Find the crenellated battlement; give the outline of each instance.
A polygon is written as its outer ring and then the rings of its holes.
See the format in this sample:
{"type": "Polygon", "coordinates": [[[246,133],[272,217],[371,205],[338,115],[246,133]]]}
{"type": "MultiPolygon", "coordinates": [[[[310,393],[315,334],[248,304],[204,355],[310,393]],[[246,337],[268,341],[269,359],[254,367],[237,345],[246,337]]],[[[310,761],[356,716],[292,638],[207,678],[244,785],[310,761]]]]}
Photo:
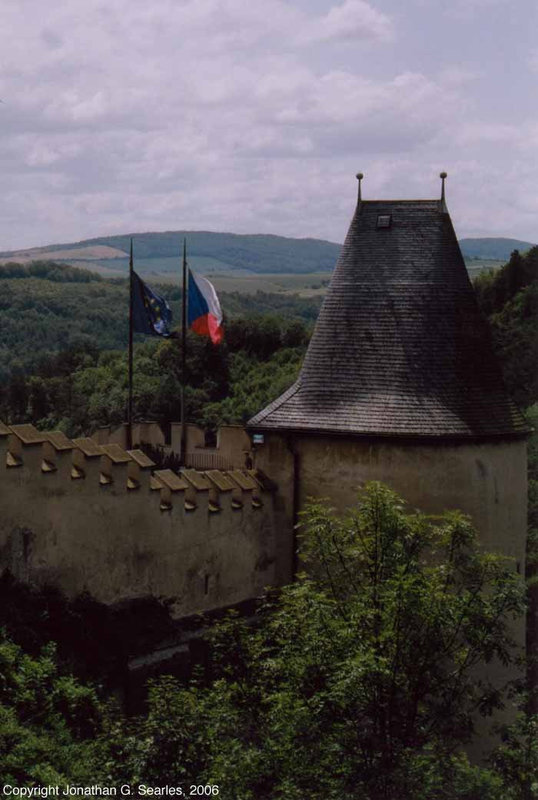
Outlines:
{"type": "Polygon", "coordinates": [[[86,591],[105,603],[149,595],[171,599],[174,613],[179,616],[231,604],[260,594],[266,586],[281,583],[277,541],[284,525],[275,518],[275,495],[272,483],[255,469],[182,469],[179,474],[169,469],[156,469],[155,463],[140,449],[127,450],[114,440],[100,443],[89,437],[70,439],[61,431],[43,432],[30,424],[8,425],[0,422],[0,569],[8,568],[20,579],[37,585],[54,584],[71,596],[86,591]]]}
{"type": "Polygon", "coordinates": [[[246,502],[258,510],[263,504],[262,494],[270,490],[270,484],[254,469],[208,470],[183,469],[180,476],[170,469],[158,470],[154,462],[140,449],[126,450],[115,442],[99,444],[91,437],[70,439],[61,431],[41,432],[31,424],[7,425],[0,421],[0,464],[4,459],[7,470],[22,469],[28,479],[31,473],[43,476],[50,483],[65,482],[65,488],[73,481],[86,481],[95,489],[113,487],[116,495],[149,490],[149,500],[161,511],[171,511],[175,503],[182,503],[185,509],[192,512],[199,508],[217,514],[224,510],[242,510],[246,502]]]}

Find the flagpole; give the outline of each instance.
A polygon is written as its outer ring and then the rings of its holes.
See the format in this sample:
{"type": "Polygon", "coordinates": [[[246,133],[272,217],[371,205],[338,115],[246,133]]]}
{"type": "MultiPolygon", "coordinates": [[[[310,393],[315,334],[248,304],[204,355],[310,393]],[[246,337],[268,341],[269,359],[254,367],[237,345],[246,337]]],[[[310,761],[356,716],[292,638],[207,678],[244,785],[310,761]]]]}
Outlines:
{"type": "Polygon", "coordinates": [[[181,429],[180,452],[180,466],[186,466],[186,430],[185,407],[185,387],[186,365],[186,344],[187,322],[187,271],[186,248],[186,238],[184,238],[183,249],[182,280],[182,346],[181,369],[181,429]]]}
{"type": "Polygon", "coordinates": [[[133,444],[132,437],[132,421],[133,399],[133,290],[134,286],[133,263],[133,241],[131,237],[130,244],[129,277],[129,328],[128,351],[128,403],[127,426],[127,449],[130,450],[133,444]]]}

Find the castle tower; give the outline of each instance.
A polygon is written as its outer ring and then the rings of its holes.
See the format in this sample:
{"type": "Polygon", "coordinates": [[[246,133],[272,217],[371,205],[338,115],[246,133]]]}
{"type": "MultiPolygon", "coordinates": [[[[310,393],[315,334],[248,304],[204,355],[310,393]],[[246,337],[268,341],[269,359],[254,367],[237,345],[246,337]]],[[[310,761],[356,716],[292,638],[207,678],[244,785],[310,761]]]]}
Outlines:
{"type": "MultiPolygon", "coordinates": [[[[297,383],[248,422],[248,428],[258,442],[255,464],[278,481],[281,492],[287,487],[286,514],[295,520],[307,497],[327,497],[339,509],[355,502],[358,485],[368,480],[381,480],[396,490],[414,507],[433,514],[458,508],[471,516],[485,547],[509,554],[524,573],[526,530],[526,423],[505,390],[485,319],[481,316],[445,203],[443,186],[441,200],[362,200],[359,181],[359,201],[325,299],[297,383]]],[[[292,549],[281,556],[293,564],[292,549]]]]}

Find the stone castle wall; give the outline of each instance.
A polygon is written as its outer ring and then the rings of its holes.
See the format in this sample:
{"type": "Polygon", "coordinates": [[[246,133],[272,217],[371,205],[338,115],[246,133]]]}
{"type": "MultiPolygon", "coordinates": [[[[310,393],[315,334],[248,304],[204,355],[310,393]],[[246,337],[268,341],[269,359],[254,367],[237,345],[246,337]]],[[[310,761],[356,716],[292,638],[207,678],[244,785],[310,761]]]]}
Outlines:
{"type": "Polygon", "coordinates": [[[18,579],[35,585],[54,584],[71,597],[85,590],[101,602],[110,603],[151,595],[173,600],[172,612],[177,617],[232,604],[260,595],[265,587],[283,582],[276,559],[282,528],[275,514],[274,494],[256,470],[183,470],[180,476],[169,470],[153,470],[154,465],[141,450],[125,451],[118,443],[98,444],[92,438],[70,440],[61,433],[41,433],[30,425],[0,426],[0,569],[9,568],[18,579]]]}
{"type": "Polygon", "coordinates": [[[512,557],[520,572],[524,575],[527,519],[527,464],[526,439],[492,441],[483,443],[420,443],[341,437],[264,433],[264,443],[255,447],[254,463],[257,468],[267,472],[278,485],[289,516],[293,513],[294,460],[298,485],[298,511],[302,510],[308,498],[328,498],[331,505],[340,511],[356,503],[359,487],[370,480],[382,481],[400,494],[407,502],[410,508],[433,514],[458,509],[471,517],[483,547],[512,557]]]}
{"type": "MultiPolygon", "coordinates": [[[[264,443],[249,450],[250,438],[240,426],[229,426],[219,433],[217,448],[205,448],[199,430],[189,425],[190,443],[198,441],[200,452],[215,452],[233,466],[229,469],[183,470],[180,477],[169,470],[158,470],[141,450],[125,451],[116,440],[124,431],[100,431],[94,438],[69,440],[61,433],[41,433],[30,425],[0,425],[0,569],[8,568],[21,580],[40,585],[52,583],[72,596],[84,590],[106,603],[150,595],[173,599],[176,617],[223,606],[259,595],[267,585],[281,585],[292,580],[295,554],[294,524],[309,497],[326,497],[340,512],[355,502],[359,486],[369,480],[381,480],[400,493],[412,507],[434,514],[457,508],[470,515],[484,547],[511,556],[519,572],[524,573],[526,532],[526,443],[521,440],[471,444],[416,444],[314,436],[265,434],[264,443]],[[246,456],[253,459],[255,469],[243,469],[246,456]]],[[[160,428],[151,422],[135,431],[135,438],[159,445],[160,428]]]]}

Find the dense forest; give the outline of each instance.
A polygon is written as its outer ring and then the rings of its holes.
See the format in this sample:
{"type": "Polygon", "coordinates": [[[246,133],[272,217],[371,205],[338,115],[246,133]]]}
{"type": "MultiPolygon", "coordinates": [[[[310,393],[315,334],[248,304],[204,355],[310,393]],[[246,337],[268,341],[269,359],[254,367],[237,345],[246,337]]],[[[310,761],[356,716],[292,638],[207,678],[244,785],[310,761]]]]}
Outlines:
{"type": "MultiPolygon", "coordinates": [[[[267,596],[249,623],[233,615],[208,628],[205,653],[188,679],[166,676],[151,681],[145,709],[127,716],[110,690],[121,678],[127,655],[167,634],[169,622],[165,606],[109,610],[84,597],[70,604],[53,591],[34,592],[3,576],[0,588],[0,775],[13,785],[72,784],[132,785],[167,786],[202,786],[205,794],[248,800],[357,800],[479,800],[527,800],[538,796],[538,721],[522,712],[486,765],[472,766],[463,752],[477,707],[486,717],[500,702],[498,694],[476,678],[475,664],[493,658],[512,659],[507,620],[524,608],[524,586],[503,560],[481,552],[469,522],[453,512],[439,521],[403,512],[403,501],[380,484],[370,484],[348,519],[337,519],[323,504],[311,505],[299,530],[310,571],[278,595],[267,596]]],[[[4,374],[1,414],[6,421],[32,420],[42,427],[60,427],[72,435],[123,418],[126,392],[125,285],[49,264],[26,267],[2,278],[17,309],[9,323],[22,337],[18,354],[4,374]],[[25,298],[34,311],[37,328],[18,320],[25,298]],[[47,318],[67,336],[47,336],[47,318]]],[[[208,427],[243,420],[291,383],[300,367],[317,309],[315,302],[291,298],[276,314],[278,297],[222,297],[227,316],[225,344],[217,349],[200,337],[189,336],[187,356],[189,417],[208,427]]],[[[538,247],[523,256],[515,251],[503,269],[477,278],[475,285],[479,306],[488,317],[508,388],[536,428],[538,421],[538,247]]],[[[137,341],[135,360],[136,413],[164,420],[176,417],[180,371],[180,341],[137,341]]],[[[538,528],[538,439],[530,441],[529,486],[531,542],[538,528]]],[[[514,692],[524,710],[527,698],[516,685],[514,692]]]]}
{"type": "MultiPolygon", "coordinates": [[[[0,267],[0,351],[0,416],[7,422],[33,421],[42,428],[60,428],[70,435],[88,433],[100,425],[119,424],[125,417],[127,386],[126,342],[127,338],[127,282],[120,280],[107,280],[87,271],[45,261],[25,266],[14,264],[0,267]]],[[[189,420],[211,429],[223,422],[242,422],[280,393],[297,375],[321,299],[259,293],[254,295],[222,294],[226,331],[225,342],[217,349],[204,339],[189,334],[187,345],[187,408],[189,420]]],[[[475,280],[478,303],[491,322],[494,340],[509,391],[521,408],[531,407],[538,397],[538,247],[521,256],[516,250],[502,270],[483,274],[475,280]]],[[[162,341],[137,337],[134,380],[135,415],[164,422],[177,419],[182,343],[178,340],[162,341]]],[[[170,302],[175,319],[179,319],[180,289],[159,287],[170,302]]]]}
{"type": "MultiPolygon", "coordinates": [[[[121,423],[125,418],[127,391],[127,324],[128,292],[126,280],[109,281],[86,271],[49,262],[37,262],[28,266],[12,264],[0,268],[0,334],[2,361],[0,376],[0,417],[9,423],[32,421],[44,429],[60,428],[72,436],[90,432],[100,425],[121,423]]],[[[226,338],[218,349],[206,340],[190,333],[187,344],[187,410],[190,420],[209,428],[224,422],[244,421],[296,377],[321,299],[259,293],[249,296],[231,293],[220,296],[225,314],[226,338]]],[[[177,419],[182,341],[137,338],[135,349],[134,394],[136,417],[164,422],[177,419]]],[[[156,286],[169,300],[176,321],[180,315],[180,289],[156,286]]]]}
{"type": "Polygon", "coordinates": [[[499,271],[481,274],[474,283],[479,305],[490,321],[496,351],[500,359],[507,387],[514,400],[524,409],[538,402],[538,246],[523,255],[514,250],[508,263],[499,271]]]}
{"type": "MultiPolygon", "coordinates": [[[[217,349],[206,339],[190,334],[187,339],[186,404],[188,420],[211,430],[221,423],[245,421],[276,394],[289,386],[298,373],[308,338],[308,331],[303,321],[288,321],[269,316],[251,317],[230,320],[227,326],[226,342],[217,349]]],[[[101,425],[115,425],[125,421],[127,392],[127,355],[125,351],[100,350],[88,343],[82,343],[56,355],[42,358],[32,375],[14,370],[0,400],[0,412],[4,420],[12,423],[33,420],[41,429],[61,429],[71,436],[90,433],[101,425]]],[[[157,420],[164,423],[178,419],[181,376],[181,343],[174,339],[166,341],[150,341],[136,344],[134,360],[134,418],[157,420]]]]}

